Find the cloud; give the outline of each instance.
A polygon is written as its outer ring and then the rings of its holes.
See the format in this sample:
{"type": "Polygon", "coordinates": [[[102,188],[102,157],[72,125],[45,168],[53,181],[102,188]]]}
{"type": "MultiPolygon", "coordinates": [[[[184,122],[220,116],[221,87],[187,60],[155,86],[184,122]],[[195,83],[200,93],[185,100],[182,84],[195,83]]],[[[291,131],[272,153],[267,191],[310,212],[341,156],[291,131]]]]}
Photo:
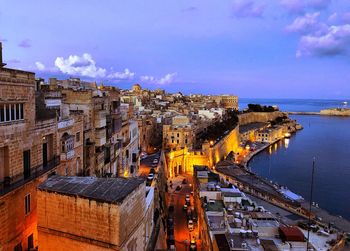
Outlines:
{"type": "Polygon", "coordinates": [[[28,39],[24,39],[26,40],[22,40],[18,45],[19,47],[26,48],[30,48],[31,46],[31,41],[28,39]]]}
{"type": "Polygon", "coordinates": [[[102,78],[106,76],[106,70],[103,68],[97,67],[95,62],[90,54],[86,53],[85,52],[82,56],[72,55],[70,55],[66,60],[62,57],[57,57],[55,61],[55,65],[62,73],[71,74],[89,77],[95,78],[96,77],[100,77],[102,78]]]}
{"type": "Polygon", "coordinates": [[[38,70],[42,71],[46,69],[44,68],[46,68],[44,64],[38,61],[36,62],[35,63],[35,64],[38,70]]]}
{"type": "Polygon", "coordinates": [[[315,33],[320,34],[324,32],[328,29],[327,25],[318,21],[320,15],[319,11],[314,13],[306,13],[304,16],[298,17],[294,20],[292,24],[291,24],[286,27],[286,31],[291,32],[297,32],[302,34],[315,33]]]}
{"type": "Polygon", "coordinates": [[[344,25],[336,26],[330,26],[326,34],[320,35],[306,35],[301,37],[296,55],[297,57],[308,56],[326,56],[345,55],[349,55],[350,37],[350,27],[349,23],[344,25]]]}
{"type": "Polygon", "coordinates": [[[296,14],[304,13],[307,9],[315,9],[319,10],[326,9],[330,4],[332,0],[281,0],[280,3],[288,12],[296,14]]]}
{"type": "Polygon", "coordinates": [[[133,79],[135,75],[135,73],[130,71],[127,67],[124,71],[125,72],[114,72],[109,74],[108,77],[109,78],[118,80],[122,80],[133,79]]]}
{"type": "Polygon", "coordinates": [[[265,5],[261,4],[257,4],[255,1],[251,0],[234,0],[232,7],[232,15],[239,18],[254,17],[262,17],[265,7],[265,5]]]}
{"type": "Polygon", "coordinates": [[[167,74],[163,77],[159,79],[158,79],[153,76],[145,75],[140,77],[141,81],[149,82],[152,83],[162,85],[168,84],[172,83],[177,75],[177,73],[175,72],[173,73],[169,73],[167,74]]]}

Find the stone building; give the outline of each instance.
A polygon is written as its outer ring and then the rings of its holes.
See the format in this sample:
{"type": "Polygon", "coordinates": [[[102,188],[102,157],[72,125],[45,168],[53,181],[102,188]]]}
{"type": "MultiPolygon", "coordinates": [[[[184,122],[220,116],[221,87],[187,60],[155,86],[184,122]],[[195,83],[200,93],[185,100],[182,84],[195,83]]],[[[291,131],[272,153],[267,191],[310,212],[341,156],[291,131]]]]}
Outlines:
{"type": "Polygon", "coordinates": [[[212,96],[212,98],[216,103],[218,106],[227,109],[233,109],[238,110],[238,96],[230,95],[221,95],[217,96],[212,96]]]}
{"type": "Polygon", "coordinates": [[[186,147],[190,149],[192,149],[194,141],[194,129],[191,123],[190,122],[188,117],[184,116],[174,116],[172,119],[171,124],[164,124],[163,127],[163,140],[162,144],[164,149],[182,149],[186,147]]]}
{"type": "Polygon", "coordinates": [[[83,127],[83,115],[73,115],[69,118],[63,119],[58,121],[57,130],[57,136],[58,142],[57,147],[60,158],[60,164],[57,170],[57,174],[64,175],[83,175],[83,127]]]}
{"type": "MultiPolygon", "coordinates": [[[[45,180],[50,173],[54,172],[60,161],[59,156],[57,156],[57,123],[55,113],[46,110],[45,104],[43,98],[36,91],[35,73],[5,68],[1,60],[0,61],[0,250],[31,250],[37,246],[37,208],[36,199],[37,193],[36,188],[38,184],[45,180]]],[[[0,60],[2,58],[0,49],[0,60]]]]}
{"type": "Polygon", "coordinates": [[[144,180],[139,178],[107,178],[85,177],[53,176],[38,187],[38,223],[39,245],[42,250],[82,250],[117,250],[140,251],[145,250],[148,243],[149,233],[147,226],[152,225],[152,217],[148,216],[148,208],[146,200],[146,184],[144,180]]]}
{"type": "Polygon", "coordinates": [[[139,137],[138,122],[131,120],[123,122],[122,128],[120,132],[120,138],[122,139],[123,145],[121,157],[121,165],[119,169],[119,176],[130,177],[128,176],[133,176],[137,175],[140,162],[139,155],[140,151],[139,150],[139,137]]]}

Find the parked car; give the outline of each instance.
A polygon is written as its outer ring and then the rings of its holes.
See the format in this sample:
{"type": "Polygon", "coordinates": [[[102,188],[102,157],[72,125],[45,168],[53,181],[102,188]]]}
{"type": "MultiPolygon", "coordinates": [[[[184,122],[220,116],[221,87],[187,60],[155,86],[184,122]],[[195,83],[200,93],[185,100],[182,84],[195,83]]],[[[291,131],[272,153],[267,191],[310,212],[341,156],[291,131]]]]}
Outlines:
{"type": "Polygon", "coordinates": [[[154,174],[153,173],[149,173],[149,174],[147,178],[147,179],[152,180],[154,178],[154,174]]]}
{"type": "Polygon", "coordinates": [[[154,159],[153,162],[153,164],[157,164],[158,163],[158,159],[154,159]]]}
{"type": "Polygon", "coordinates": [[[186,202],[190,202],[190,197],[187,193],[185,200],[186,202]]]}
{"type": "Polygon", "coordinates": [[[185,212],[188,208],[189,207],[185,204],[183,207],[183,209],[185,212]]]}
{"type": "Polygon", "coordinates": [[[150,173],[155,174],[155,170],[156,169],[152,168],[150,169],[150,173]]]}
{"type": "Polygon", "coordinates": [[[188,227],[190,231],[193,231],[194,227],[193,222],[193,220],[189,220],[188,223],[188,227]]]}

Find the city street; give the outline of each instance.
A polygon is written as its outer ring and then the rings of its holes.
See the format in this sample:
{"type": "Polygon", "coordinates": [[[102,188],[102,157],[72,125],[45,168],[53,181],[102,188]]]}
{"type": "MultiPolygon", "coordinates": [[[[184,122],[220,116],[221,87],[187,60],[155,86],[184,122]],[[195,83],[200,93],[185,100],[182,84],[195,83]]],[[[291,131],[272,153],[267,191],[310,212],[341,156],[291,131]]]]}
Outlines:
{"type": "MultiPolygon", "coordinates": [[[[195,222],[193,231],[189,231],[188,225],[187,214],[186,210],[182,209],[185,203],[186,194],[190,195],[190,207],[188,208],[193,208],[194,204],[193,197],[191,193],[193,187],[192,176],[188,175],[179,175],[171,180],[173,184],[172,188],[169,187],[168,194],[169,198],[169,204],[174,206],[174,230],[175,242],[176,250],[189,250],[190,240],[196,240],[197,246],[197,250],[201,250],[200,247],[200,242],[198,239],[198,230],[197,225],[195,222]],[[176,191],[176,186],[182,186],[181,190],[176,191]],[[187,180],[186,184],[182,184],[184,179],[187,180]]],[[[170,184],[170,178],[168,181],[168,185],[170,184]]]]}
{"type": "Polygon", "coordinates": [[[160,152],[159,152],[149,155],[140,161],[139,174],[139,176],[143,177],[147,177],[150,172],[151,168],[156,168],[158,164],[159,160],[160,156],[160,152]],[[154,160],[157,159],[158,161],[157,163],[154,163],[154,160]]]}

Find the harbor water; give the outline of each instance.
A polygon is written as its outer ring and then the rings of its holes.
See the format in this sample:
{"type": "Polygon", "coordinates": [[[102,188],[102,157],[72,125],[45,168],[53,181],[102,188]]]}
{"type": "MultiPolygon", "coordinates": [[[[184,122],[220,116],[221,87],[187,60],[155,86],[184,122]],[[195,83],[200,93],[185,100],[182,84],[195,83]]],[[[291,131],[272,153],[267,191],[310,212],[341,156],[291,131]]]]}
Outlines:
{"type": "MultiPolygon", "coordinates": [[[[313,115],[294,115],[289,117],[297,120],[305,129],[299,131],[289,139],[284,139],[255,156],[248,164],[252,171],[278,184],[287,186],[289,189],[305,198],[306,200],[310,200],[310,188],[313,157],[316,161],[313,201],[317,203],[320,207],[328,211],[332,214],[341,216],[350,219],[350,117],[337,117],[313,115]]],[[[270,105],[274,104],[283,103],[284,108],[280,106],[283,111],[287,106],[289,111],[318,111],[325,108],[336,107],[336,103],[341,104],[341,101],[306,101],[270,100],[263,102],[259,102],[270,105]]],[[[253,103],[253,100],[246,103],[253,103]]],[[[256,104],[260,101],[256,99],[256,104]]]]}

